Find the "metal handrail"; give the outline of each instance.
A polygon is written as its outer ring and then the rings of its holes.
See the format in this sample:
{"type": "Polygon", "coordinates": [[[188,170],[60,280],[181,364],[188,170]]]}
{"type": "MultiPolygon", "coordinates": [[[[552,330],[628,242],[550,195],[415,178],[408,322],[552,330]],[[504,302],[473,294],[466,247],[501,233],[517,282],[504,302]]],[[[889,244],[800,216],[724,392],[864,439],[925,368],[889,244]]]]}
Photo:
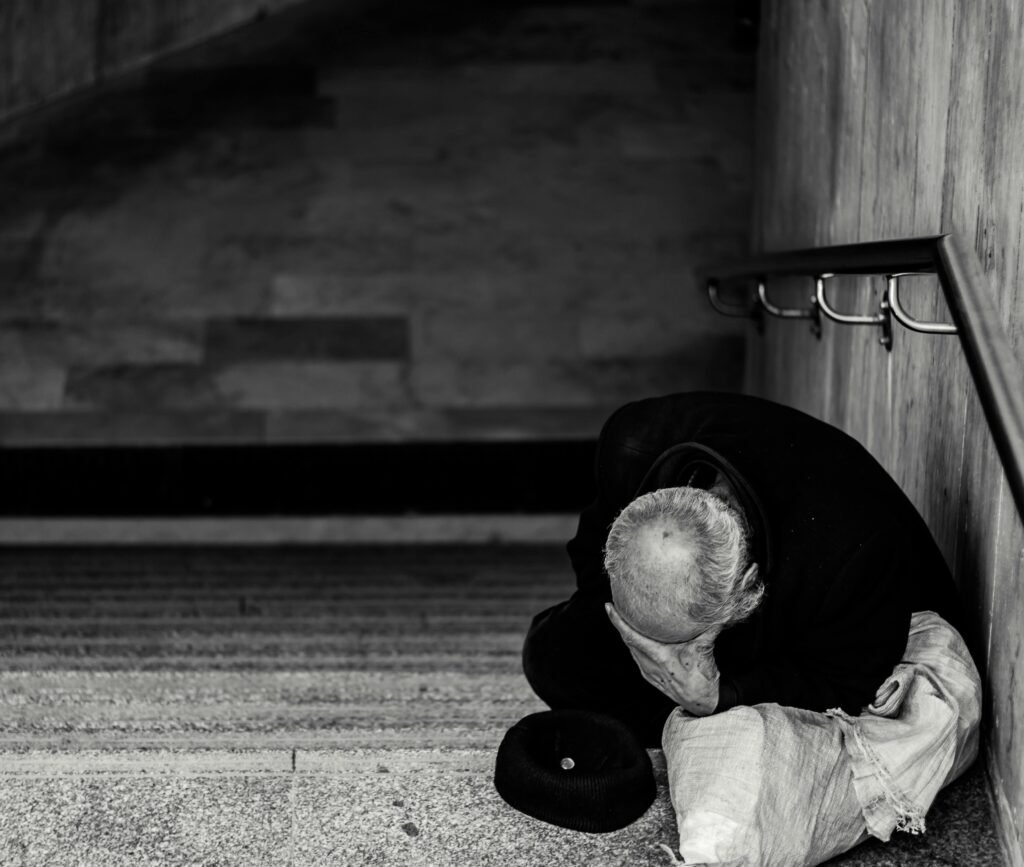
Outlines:
{"type": "MultiPolygon", "coordinates": [[[[1024,370],[1014,353],[988,289],[986,277],[974,252],[956,236],[947,234],[932,236],[770,253],[701,269],[701,282],[752,281],[761,285],[770,276],[819,276],[823,274],[881,274],[891,277],[904,273],[933,273],[937,275],[961,346],[1019,513],[1024,518],[1024,370]]],[[[930,333],[953,333],[937,330],[930,333]]]]}

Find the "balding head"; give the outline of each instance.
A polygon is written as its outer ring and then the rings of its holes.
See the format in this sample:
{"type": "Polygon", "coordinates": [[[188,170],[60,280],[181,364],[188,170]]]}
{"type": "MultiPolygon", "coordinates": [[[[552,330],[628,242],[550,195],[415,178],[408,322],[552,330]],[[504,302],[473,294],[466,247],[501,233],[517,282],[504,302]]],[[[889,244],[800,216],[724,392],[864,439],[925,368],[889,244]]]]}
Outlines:
{"type": "Polygon", "coordinates": [[[605,566],[611,580],[612,599],[621,616],[638,631],[662,642],[686,641],[709,627],[739,621],[754,611],[763,593],[756,567],[749,567],[747,532],[743,517],[720,497],[702,489],[679,487],[661,489],[637,498],[622,511],[613,524],[606,543],[605,566]]]}

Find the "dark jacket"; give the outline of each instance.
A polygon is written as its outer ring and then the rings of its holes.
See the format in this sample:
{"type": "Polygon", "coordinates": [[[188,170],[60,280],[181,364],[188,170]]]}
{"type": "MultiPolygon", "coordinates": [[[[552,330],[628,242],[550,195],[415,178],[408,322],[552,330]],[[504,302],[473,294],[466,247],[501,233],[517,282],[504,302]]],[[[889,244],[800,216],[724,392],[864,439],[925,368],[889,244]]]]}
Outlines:
{"type": "Polygon", "coordinates": [[[934,610],[958,627],[958,605],[951,575],[925,523],[895,482],[857,441],[835,428],[799,411],[753,397],[702,392],[648,399],[629,404],[614,413],[602,431],[596,454],[598,500],[581,515],[578,533],[567,547],[582,591],[608,594],[608,579],[603,567],[603,550],[609,526],[619,511],[640,493],[685,484],[706,488],[718,470],[729,476],[753,528],[752,550],[766,587],[765,600],[749,620],[726,629],[718,638],[714,652],[722,677],[718,709],[768,702],[822,711],[836,706],[857,714],[901,659],[913,610],[934,610]]]}

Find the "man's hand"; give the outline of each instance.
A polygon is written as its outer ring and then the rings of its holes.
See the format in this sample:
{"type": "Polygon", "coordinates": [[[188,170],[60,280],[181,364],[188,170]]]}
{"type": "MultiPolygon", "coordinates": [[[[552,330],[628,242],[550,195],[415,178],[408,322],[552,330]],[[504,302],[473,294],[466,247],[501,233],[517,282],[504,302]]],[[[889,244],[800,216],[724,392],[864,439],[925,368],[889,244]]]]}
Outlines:
{"type": "Polygon", "coordinates": [[[612,603],[606,603],[605,607],[610,619],[625,643],[645,680],[677,703],[685,710],[697,716],[704,716],[713,713],[718,703],[720,675],[713,654],[713,647],[720,628],[713,628],[686,642],[667,644],[656,641],[638,632],[623,620],[612,603]]]}

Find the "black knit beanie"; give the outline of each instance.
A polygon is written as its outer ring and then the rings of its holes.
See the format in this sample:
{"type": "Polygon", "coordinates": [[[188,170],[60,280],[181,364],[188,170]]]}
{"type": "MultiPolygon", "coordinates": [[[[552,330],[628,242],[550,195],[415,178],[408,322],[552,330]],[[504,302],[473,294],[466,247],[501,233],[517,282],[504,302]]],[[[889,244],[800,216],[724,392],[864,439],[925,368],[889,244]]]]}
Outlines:
{"type": "Polygon", "coordinates": [[[563,827],[585,832],[610,832],[626,826],[642,816],[656,797],[656,784],[649,756],[635,736],[625,724],[607,715],[579,710],[557,710],[534,713],[525,717],[509,729],[498,748],[494,782],[501,797],[513,807],[535,818],[563,827]]]}

